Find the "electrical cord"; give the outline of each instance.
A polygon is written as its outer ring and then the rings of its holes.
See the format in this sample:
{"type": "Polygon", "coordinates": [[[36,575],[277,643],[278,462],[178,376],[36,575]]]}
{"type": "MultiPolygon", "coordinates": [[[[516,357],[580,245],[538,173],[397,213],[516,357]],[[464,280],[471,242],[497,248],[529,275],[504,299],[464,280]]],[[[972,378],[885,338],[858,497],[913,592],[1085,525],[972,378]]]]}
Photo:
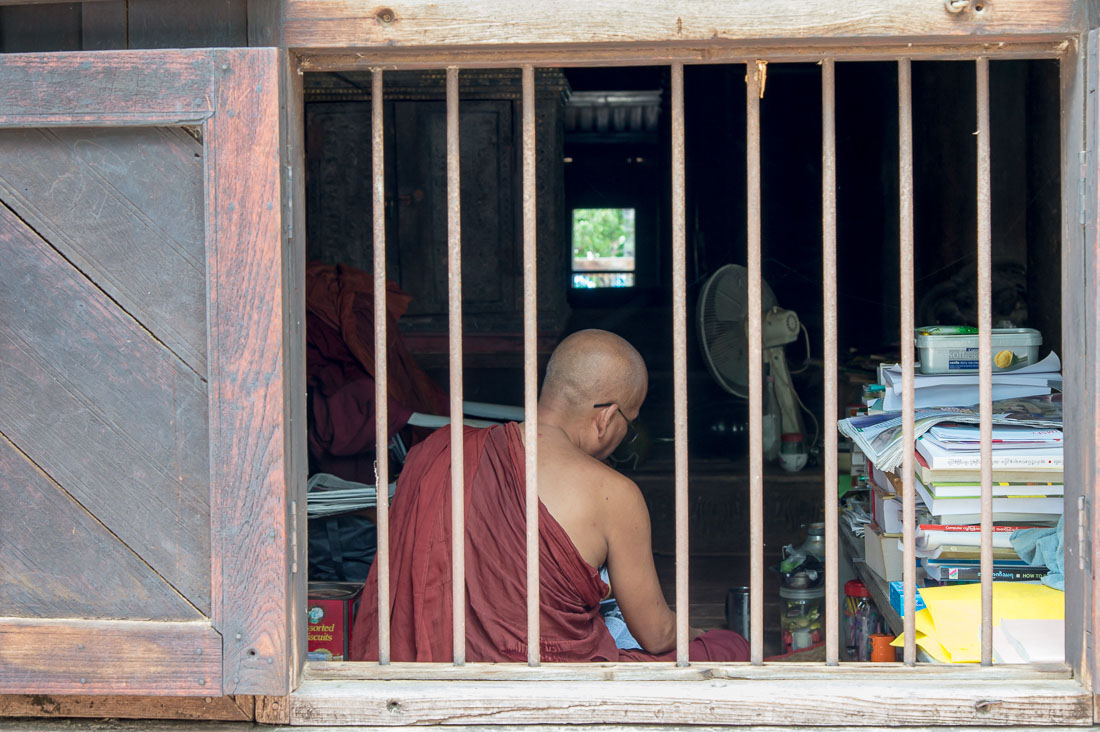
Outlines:
{"type": "Polygon", "coordinates": [[[811,361],[811,348],[807,329],[801,321],[798,323],[803,334],[806,349],[805,352],[806,354],[805,359],[801,367],[796,370],[790,370],[790,374],[800,374],[807,370],[811,361]]]}
{"type": "MultiPolygon", "coordinates": [[[[784,382],[784,386],[790,390],[801,409],[808,415],[814,426],[814,436],[813,440],[807,447],[807,453],[811,452],[816,445],[820,434],[820,426],[816,417],[806,406],[801,399],[794,387],[792,380],[788,379],[784,382]]],[[[778,374],[774,373],[772,375],[778,377],[778,374]]]]}

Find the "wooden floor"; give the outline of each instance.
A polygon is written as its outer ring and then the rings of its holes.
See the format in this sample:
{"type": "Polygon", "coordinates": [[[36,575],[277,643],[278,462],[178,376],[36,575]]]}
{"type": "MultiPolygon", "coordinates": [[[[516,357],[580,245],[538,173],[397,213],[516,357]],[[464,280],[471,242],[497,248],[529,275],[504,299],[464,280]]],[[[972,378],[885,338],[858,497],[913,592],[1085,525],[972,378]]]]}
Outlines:
{"type": "MultiPolygon", "coordinates": [[[[712,556],[694,556],[689,559],[689,589],[690,625],[703,629],[726,628],[725,602],[730,588],[750,586],[749,560],[747,556],[716,557],[712,556]]],[[[764,581],[764,657],[780,653],[778,574],[766,570],[764,581]]],[[[675,561],[673,556],[657,554],[655,561],[666,599],[671,607],[675,608],[675,561]]]]}
{"type": "MultiPolygon", "coordinates": [[[[748,460],[692,459],[689,466],[689,598],[691,626],[705,629],[726,627],[725,603],[729,588],[750,586],[748,460]]],[[[805,540],[805,525],[823,519],[823,470],[808,468],[798,473],[788,473],[775,466],[766,464],[763,477],[764,499],[764,657],[780,653],[779,574],[774,570],[782,556],[782,547],[787,544],[799,545],[805,540]]],[[[624,472],[640,487],[650,510],[655,561],[664,593],[671,607],[675,607],[675,561],[673,463],[670,455],[658,452],[636,470],[624,472]]]]}

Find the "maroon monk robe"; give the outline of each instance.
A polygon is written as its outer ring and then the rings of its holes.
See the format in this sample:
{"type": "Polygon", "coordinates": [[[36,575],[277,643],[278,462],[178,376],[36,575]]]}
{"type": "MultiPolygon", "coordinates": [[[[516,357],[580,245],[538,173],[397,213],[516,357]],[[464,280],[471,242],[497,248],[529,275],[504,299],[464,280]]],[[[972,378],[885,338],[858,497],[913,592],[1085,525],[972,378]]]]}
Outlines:
{"type": "MultiPolygon", "coordinates": [[[[526,662],[526,562],[524,449],[519,425],[511,423],[486,429],[464,428],[466,542],[466,660],[526,662]]],[[[400,478],[391,512],[390,596],[392,661],[452,661],[450,429],[442,428],[411,450],[400,478]]],[[[539,510],[541,658],[547,662],[673,660],[674,652],[658,655],[618,649],[599,612],[599,602],[608,590],[595,568],[585,562],[562,527],[540,502],[539,510]]],[[[354,660],[377,660],[377,562],[369,572],[355,624],[350,656],[354,660]]],[[[730,630],[713,630],[690,644],[691,661],[748,660],[748,642],[730,630]]]]}

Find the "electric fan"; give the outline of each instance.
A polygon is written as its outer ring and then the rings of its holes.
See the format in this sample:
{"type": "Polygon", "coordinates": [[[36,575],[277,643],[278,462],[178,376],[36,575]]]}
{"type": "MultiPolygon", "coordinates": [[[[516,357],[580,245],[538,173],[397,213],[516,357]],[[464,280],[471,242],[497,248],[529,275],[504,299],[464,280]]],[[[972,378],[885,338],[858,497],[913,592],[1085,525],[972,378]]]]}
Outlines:
{"type": "MultiPolygon", "coordinates": [[[[704,282],[698,301],[697,314],[700,343],[708,370],[723,389],[740,398],[748,399],[748,361],[749,347],[747,330],[748,308],[747,270],[741,265],[727,264],[719,269],[704,282]]],[[[797,339],[801,326],[796,312],[779,308],[776,297],[767,283],[761,280],[762,328],[763,356],[773,378],[776,399],[778,403],[781,432],[803,434],[803,426],[799,409],[803,407],[794,389],[784,350],[785,345],[797,339]]]]}

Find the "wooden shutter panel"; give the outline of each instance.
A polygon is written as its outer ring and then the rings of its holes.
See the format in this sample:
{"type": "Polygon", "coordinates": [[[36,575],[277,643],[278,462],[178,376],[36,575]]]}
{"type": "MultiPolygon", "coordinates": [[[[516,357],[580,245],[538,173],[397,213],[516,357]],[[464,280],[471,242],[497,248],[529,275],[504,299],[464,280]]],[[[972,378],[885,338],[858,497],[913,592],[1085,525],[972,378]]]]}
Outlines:
{"type": "Polygon", "coordinates": [[[304,463],[288,426],[302,423],[302,362],[300,260],[283,229],[281,80],[286,76],[285,52],[271,49],[6,55],[0,61],[0,506],[0,693],[217,695],[288,693],[296,660],[291,496],[302,487],[304,463]]]}
{"type": "Polygon", "coordinates": [[[1062,94],[1063,180],[1062,327],[1065,373],[1064,415],[1066,448],[1065,483],[1067,487],[1064,520],[1067,637],[1066,659],[1083,685],[1095,694],[1100,690],[1100,660],[1097,645],[1100,622],[1097,607],[1096,552],[1100,542],[1100,503],[1096,488],[1100,483],[1100,454],[1100,283],[1100,104],[1097,93],[1100,82],[1100,31],[1094,28],[1083,35],[1080,50],[1064,62],[1062,94]]]}

